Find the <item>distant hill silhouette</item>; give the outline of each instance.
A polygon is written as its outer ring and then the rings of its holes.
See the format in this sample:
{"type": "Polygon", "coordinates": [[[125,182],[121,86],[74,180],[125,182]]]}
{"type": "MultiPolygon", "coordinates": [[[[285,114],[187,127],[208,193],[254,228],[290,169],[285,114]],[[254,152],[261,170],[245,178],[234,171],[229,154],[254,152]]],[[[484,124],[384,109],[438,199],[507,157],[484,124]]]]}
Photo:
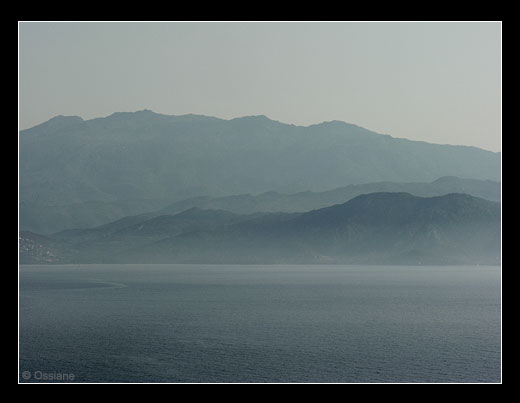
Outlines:
{"type": "Polygon", "coordinates": [[[290,193],[302,191],[322,191],[345,185],[384,181],[431,181],[446,175],[466,178],[500,180],[500,154],[482,150],[474,147],[440,145],[402,139],[375,133],[352,124],[336,121],[304,127],[284,124],[270,120],[263,115],[226,120],[195,115],[179,116],[159,115],[148,110],[132,113],[115,113],[109,116],[85,121],[78,117],[58,117],[20,133],[20,195],[22,201],[49,204],[66,204],[96,200],[104,201],[144,199],[179,199],[202,195],[214,196],[271,191],[290,193]]]}
{"type": "Polygon", "coordinates": [[[64,231],[47,237],[27,232],[21,233],[20,250],[21,263],[252,263],[265,264],[280,263],[425,264],[500,264],[500,204],[465,194],[454,193],[435,197],[419,197],[406,193],[381,192],[360,195],[345,203],[301,213],[260,213],[241,215],[219,210],[203,210],[194,208],[175,215],[152,216],[146,215],[131,217],[92,229],[64,231]]]}
{"type": "Polygon", "coordinates": [[[500,183],[488,180],[463,179],[455,177],[442,177],[430,183],[418,182],[403,183],[393,182],[379,182],[345,186],[322,192],[301,192],[293,194],[284,194],[272,191],[263,193],[255,196],[250,194],[226,196],[217,198],[207,197],[196,197],[171,204],[158,211],[163,214],[170,214],[179,212],[192,207],[196,207],[208,209],[221,209],[244,214],[256,212],[302,212],[332,205],[342,203],[362,194],[380,192],[403,192],[425,197],[432,196],[438,196],[450,193],[463,193],[493,201],[500,201],[501,197],[500,183]]]}
{"type": "Polygon", "coordinates": [[[273,191],[254,195],[248,194],[217,197],[201,196],[170,203],[158,200],[142,200],[111,202],[88,202],[69,205],[45,206],[28,203],[22,203],[20,207],[20,229],[46,234],[66,229],[95,227],[128,216],[146,213],[151,216],[175,214],[194,207],[208,209],[225,210],[240,214],[249,214],[257,212],[302,212],[345,202],[361,194],[377,192],[405,192],[418,196],[437,196],[449,193],[464,193],[494,201],[501,201],[501,187],[499,182],[487,180],[464,179],[453,177],[444,177],[430,183],[413,182],[409,183],[380,182],[357,185],[350,185],[322,192],[301,192],[293,194],[285,194],[273,191]]]}
{"type": "Polygon", "coordinates": [[[175,201],[206,195],[212,198],[247,193],[256,195],[271,191],[287,194],[309,191],[320,192],[347,185],[387,181],[398,182],[430,182],[444,176],[498,181],[500,177],[500,154],[473,147],[442,145],[407,140],[376,133],[352,124],[334,121],[304,127],[280,123],[263,116],[252,116],[228,120],[195,115],[169,116],[146,110],[133,113],[115,113],[107,117],[85,120],[79,117],[59,116],[19,133],[19,185],[21,208],[21,228],[46,232],[50,228],[44,217],[52,215],[56,226],[50,230],[84,224],[89,214],[93,226],[101,223],[95,217],[104,217],[108,220],[159,209],[175,201]]]}

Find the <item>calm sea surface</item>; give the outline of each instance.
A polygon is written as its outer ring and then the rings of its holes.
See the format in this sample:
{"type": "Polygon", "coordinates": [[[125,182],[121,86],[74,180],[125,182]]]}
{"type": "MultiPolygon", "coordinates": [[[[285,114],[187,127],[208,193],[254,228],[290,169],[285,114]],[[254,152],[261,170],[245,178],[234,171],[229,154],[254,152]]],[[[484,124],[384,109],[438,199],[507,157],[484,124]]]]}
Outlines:
{"type": "Polygon", "coordinates": [[[72,380],[76,382],[501,382],[501,276],[499,267],[324,266],[126,265],[66,266],[21,266],[19,274],[19,366],[21,382],[72,380]]]}

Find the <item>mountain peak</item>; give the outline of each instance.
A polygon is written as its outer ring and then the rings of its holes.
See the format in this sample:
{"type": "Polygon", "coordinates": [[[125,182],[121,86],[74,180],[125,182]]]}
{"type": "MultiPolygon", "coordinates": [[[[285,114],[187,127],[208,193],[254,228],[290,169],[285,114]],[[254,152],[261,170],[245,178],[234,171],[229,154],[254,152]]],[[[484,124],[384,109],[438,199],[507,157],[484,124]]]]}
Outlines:
{"type": "Polygon", "coordinates": [[[41,132],[39,131],[48,132],[58,132],[62,130],[74,127],[80,125],[84,123],[84,121],[81,117],[72,115],[70,116],[58,115],[46,121],[27,130],[41,132]]]}
{"type": "Polygon", "coordinates": [[[272,120],[265,115],[261,114],[259,115],[249,115],[238,117],[231,120],[234,120],[244,119],[249,120],[272,120]]]}
{"type": "Polygon", "coordinates": [[[140,110],[132,112],[115,112],[107,116],[106,118],[116,118],[120,119],[145,117],[160,116],[162,116],[160,114],[156,113],[151,110],[147,109],[142,109],[144,110],[140,110]]]}
{"type": "Polygon", "coordinates": [[[272,120],[265,115],[248,115],[250,116],[245,116],[234,118],[229,121],[233,122],[237,122],[252,123],[250,122],[258,123],[262,123],[277,122],[272,120]]]}
{"type": "Polygon", "coordinates": [[[80,116],[72,115],[58,115],[48,120],[47,122],[71,122],[73,121],[78,122],[78,121],[82,122],[83,120],[80,116]]]}

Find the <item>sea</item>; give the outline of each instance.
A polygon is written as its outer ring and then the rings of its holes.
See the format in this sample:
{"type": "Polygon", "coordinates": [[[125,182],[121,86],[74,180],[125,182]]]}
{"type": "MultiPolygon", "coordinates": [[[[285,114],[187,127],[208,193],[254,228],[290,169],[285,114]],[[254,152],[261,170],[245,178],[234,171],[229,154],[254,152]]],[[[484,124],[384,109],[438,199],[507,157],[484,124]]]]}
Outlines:
{"type": "Polygon", "coordinates": [[[501,383],[501,268],[497,266],[357,266],[323,265],[95,265],[23,265],[19,267],[18,346],[19,382],[72,383],[501,383]]]}

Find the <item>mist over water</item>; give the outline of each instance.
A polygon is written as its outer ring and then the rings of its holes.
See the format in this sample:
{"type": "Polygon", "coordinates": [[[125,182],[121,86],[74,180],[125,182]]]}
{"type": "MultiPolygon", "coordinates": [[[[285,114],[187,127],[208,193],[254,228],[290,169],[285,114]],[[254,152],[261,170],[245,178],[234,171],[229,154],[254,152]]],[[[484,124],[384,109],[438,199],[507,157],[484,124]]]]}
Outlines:
{"type": "Polygon", "coordinates": [[[20,382],[34,382],[37,374],[72,374],[75,382],[501,382],[500,289],[500,268],[495,266],[337,266],[317,265],[277,266],[205,265],[127,265],[37,266],[20,266],[19,322],[20,326],[20,382]]]}

